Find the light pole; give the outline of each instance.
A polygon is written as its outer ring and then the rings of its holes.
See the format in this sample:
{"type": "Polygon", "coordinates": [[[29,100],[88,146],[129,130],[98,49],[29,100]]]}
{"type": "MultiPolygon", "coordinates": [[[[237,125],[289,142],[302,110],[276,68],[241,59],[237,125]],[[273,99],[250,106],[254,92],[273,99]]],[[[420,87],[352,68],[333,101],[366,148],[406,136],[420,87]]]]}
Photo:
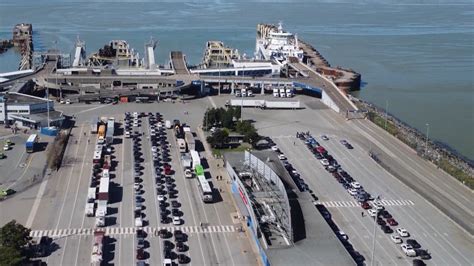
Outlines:
{"type": "MultiPolygon", "coordinates": [[[[379,210],[376,210],[376,215],[374,219],[373,234],[372,252],[371,257],[371,266],[375,265],[374,264],[375,249],[376,239],[376,232],[377,219],[379,215],[379,210]]],[[[379,201],[380,199],[380,195],[376,197],[376,200],[379,201]]]]}
{"type": "Polygon", "coordinates": [[[426,123],[426,132],[425,147],[425,156],[427,155],[428,151],[428,147],[429,131],[429,123],[426,123]]]}

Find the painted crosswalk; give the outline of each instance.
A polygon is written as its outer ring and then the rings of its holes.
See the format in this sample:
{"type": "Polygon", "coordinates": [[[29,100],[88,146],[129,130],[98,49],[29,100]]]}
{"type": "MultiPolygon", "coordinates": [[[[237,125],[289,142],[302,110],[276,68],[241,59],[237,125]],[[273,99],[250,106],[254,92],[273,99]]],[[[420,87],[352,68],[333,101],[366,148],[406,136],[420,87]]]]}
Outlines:
{"type": "MultiPolygon", "coordinates": [[[[322,202],[316,202],[317,204],[321,204],[328,208],[334,208],[353,207],[359,207],[360,205],[358,202],[354,201],[324,201],[322,202]]],[[[384,206],[410,206],[414,205],[414,202],[410,200],[380,200],[382,201],[378,201],[384,206]]]]}
{"type": "MultiPolygon", "coordinates": [[[[39,238],[43,236],[56,237],[79,236],[92,235],[95,230],[104,231],[106,235],[122,235],[135,234],[137,228],[133,227],[107,227],[105,228],[71,228],[67,229],[47,230],[31,230],[30,236],[34,238],[39,238]]],[[[208,225],[206,226],[192,226],[158,227],[145,227],[141,228],[148,234],[157,236],[157,232],[162,229],[166,229],[169,231],[173,232],[176,230],[180,230],[185,233],[189,234],[208,233],[229,233],[236,232],[235,226],[231,225],[208,225]]]]}

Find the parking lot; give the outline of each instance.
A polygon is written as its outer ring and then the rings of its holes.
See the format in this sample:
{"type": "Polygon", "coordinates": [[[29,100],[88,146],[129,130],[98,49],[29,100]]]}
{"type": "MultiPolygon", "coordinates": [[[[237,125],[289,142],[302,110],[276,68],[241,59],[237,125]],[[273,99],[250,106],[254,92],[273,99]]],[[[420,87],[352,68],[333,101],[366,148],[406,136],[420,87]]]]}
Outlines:
{"type": "MultiPolygon", "coordinates": [[[[187,103],[179,103],[99,105],[75,104],[61,107],[66,114],[74,115],[77,121],[64,157],[63,167],[36,185],[8,200],[0,203],[0,210],[10,215],[0,217],[2,224],[13,218],[32,228],[34,237],[46,235],[53,237],[56,248],[45,260],[52,265],[80,265],[89,263],[94,238],[95,218],[85,216],[85,207],[90,180],[96,135],[90,133],[89,121],[96,116],[115,117],[117,133],[113,145],[110,187],[111,197],[108,204],[105,232],[107,238],[104,257],[106,262],[121,265],[132,265],[140,261],[150,265],[161,265],[164,260],[164,239],[159,236],[159,231],[164,228],[170,232],[179,230],[187,237],[183,251],[177,251],[175,237],[166,238],[171,242],[171,257],[177,262],[177,255],[182,254],[191,259],[188,263],[198,265],[223,264],[229,265],[256,264],[257,260],[246,234],[238,231],[240,223],[232,219],[232,214],[236,212],[229,192],[224,189],[227,185],[225,180],[216,180],[215,173],[206,168],[206,172],[222,201],[210,204],[202,203],[196,179],[185,179],[173,130],[164,130],[165,145],[160,145],[158,158],[163,161],[163,150],[167,151],[168,164],[173,173],[169,175],[172,180],[171,190],[176,192],[176,198],[168,199],[165,207],[168,220],[161,222],[162,211],[157,196],[156,168],[153,162],[153,156],[149,112],[161,114],[164,121],[178,119],[196,131],[206,107],[224,106],[227,96],[197,99],[187,103]],[[142,135],[135,146],[132,138],[124,137],[124,112],[143,112],[147,115],[140,118],[140,125],[131,129],[142,135]],[[133,148],[140,143],[140,187],[136,190],[134,175],[135,169],[133,148]],[[143,226],[137,226],[135,213],[137,194],[141,198],[143,226]],[[171,200],[176,200],[179,204],[180,225],[173,225],[171,200]],[[137,228],[142,228],[145,236],[140,246],[143,250],[144,259],[137,258],[138,239],[137,228]]],[[[335,224],[348,236],[348,240],[369,265],[372,256],[374,228],[376,233],[374,259],[377,265],[394,264],[408,264],[412,261],[402,251],[380,228],[356,200],[325,168],[302,140],[296,138],[296,132],[309,132],[348,173],[373,197],[379,196],[383,206],[399,224],[390,228],[404,227],[420,245],[431,253],[432,259],[425,262],[435,265],[470,265],[474,258],[471,252],[474,248],[472,238],[418,194],[403,184],[377,164],[369,155],[365,137],[354,130],[353,126],[318,101],[298,96],[307,108],[299,111],[244,109],[243,118],[256,121],[255,125],[261,135],[270,136],[317,197],[317,203],[325,206],[335,224]],[[340,143],[342,139],[347,140],[354,148],[348,149],[340,143]],[[329,140],[322,140],[321,135],[326,135],[329,140]]],[[[200,157],[209,164],[212,159],[201,150],[200,157]]],[[[162,191],[169,197],[165,176],[162,191]]]]}
{"type": "MultiPolygon", "coordinates": [[[[333,176],[308,148],[304,142],[296,137],[296,132],[310,132],[315,138],[342,167],[346,171],[368,192],[374,197],[380,196],[380,202],[399,224],[398,226],[390,226],[392,230],[403,226],[410,234],[410,238],[403,238],[404,242],[408,239],[416,239],[423,249],[427,249],[433,258],[425,263],[437,265],[469,265],[473,258],[471,251],[474,246],[471,237],[425,200],[386,171],[371,158],[364,141],[359,134],[353,132],[344,120],[331,114],[331,111],[316,103],[310,102],[312,108],[298,111],[281,111],[263,112],[257,109],[244,109],[244,118],[255,120],[260,134],[270,136],[318,198],[317,204],[322,204],[330,212],[333,222],[348,236],[348,240],[364,258],[366,263],[370,263],[373,249],[374,221],[349,192],[333,176]],[[345,139],[354,147],[350,150],[340,142],[345,139]],[[321,135],[326,135],[328,140],[322,140],[321,135]],[[308,109],[319,109],[317,112],[308,109]]],[[[413,258],[407,257],[402,251],[399,244],[395,244],[390,238],[390,234],[384,233],[377,224],[375,228],[376,236],[374,259],[378,265],[395,264],[409,264],[413,258]]]]}
{"type": "MultiPolygon", "coordinates": [[[[188,263],[198,265],[224,264],[231,265],[256,263],[256,257],[245,232],[239,232],[240,222],[232,219],[236,212],[230,195],[225,189],[225,181],[216,181],[214,174],[207,169],[221,201],[205,205],[199,195],[196,179],[185,179],[175,139],[172,130],[163,130],[165,145],[160,145],[159,156],[162,161],[163,147],[167,147],[168,163],[172,170],[172,174],[168,175],[174,185],[170,188],[176,192],[177,210],[182,224],[173,224],[171,200],[167,200],[166,212],[169,219],[162,222],[160,204],[157,198],[156,170],[153,164],[152,142],[150,138],[150,122],[148,116],[148,111],[161,112],[163,119],[178,119],[189,124],[195,131],[202,118],[202,114],[209,103],[203,99],[187,105],[190,114],[182,113],[182,106],[173,103],[147,104],[65,106],[65,111],[76,116],[77,122],[66,150],[63,167],[39,185],[11,199],[8,204],[1,203],[2,212],[7,211],[21,223],[31,222],[32,235],[38,238],[45,235],[52,236],[55,244],[52,254],[44,259],[50,265],[80,265],[90,263],[95,223],[95,217],[85,217],[85,207],[91,176],[92,162],[97,134],[90,134],[89,120],[97,116],[114,117],[117,123],[112,155],[113,166],[110,172],[110,195],[106,219],[104,261],[119,265],[132,265],[140,261],[148,265],[161,265],[164,261],[164,249],[165,239],[160,237],[160,230],[165,229],[172,234],[166,237],[172,260],[177,263],[179,254],[185,255],[188,263]],[[140,134],[140,189],[136,191],[134,177],[133,138],[126,138],[124,134],[124,112],[145,112],[146,116],[141,117],[139,127],[131,127],[140,134]],[[143,220],[143,227],[136,224],[135,203],[138,195],[143,206],[141,213],[143,220]],[[137,231],[141,227],[145,233],[144,242],[138,243],[137,231]],[[183,233],[185,241],[175,241],[177,230],[183,233]],[[32,207],[17,210],[17,203],[32,207]],[[139,245],[145,252],[137,257],[139,245]]],[[[168,199],[168,186],[164,185],[164,190],[168,199]]],[[[206,154],[201,151],[201,157],[205,160],[206,154]]]]}

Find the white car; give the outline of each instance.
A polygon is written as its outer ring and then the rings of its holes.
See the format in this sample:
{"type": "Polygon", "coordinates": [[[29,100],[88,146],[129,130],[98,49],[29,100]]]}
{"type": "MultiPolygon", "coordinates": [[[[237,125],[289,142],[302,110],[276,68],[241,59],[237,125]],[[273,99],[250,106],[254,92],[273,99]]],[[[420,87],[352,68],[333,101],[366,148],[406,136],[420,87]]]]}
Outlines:
{"type": "Polygon", "coordinates": [[[138,122],[136,121],[134,121],[133,124],[134,127],[138,127],[138,122]]]}
{"type": "Polygon", "coordinates": [[[330,139],[325,135],[323,135],[322,134],[321,139],[326,141],[330,139]]]}
{"type": "Polygon", "coordinates": [[[390,235],[391,240],[395,243],[397,244],[401,244],[403,242],[400,236],[395,234],[391,234],[393,235],[390,235]]]}
{"type": "Polygon", "coordinates": [[[173,225],[180,225],[181,223],[181,219],[179,217],[175,216],[173,218],[173,225]]]}
{"type": "Polygon", "coordinates": [[[323,166],[329,166],[329,161],[326,159],[321,159],[320,162],[323,166]]]}
{"type": "Polygon", "coordinates": [[[279,150],[279,148],[275,145],[276,146],[272,146],[271,149],[273,151],[278,152],[279,150]]]}
{"type": "Polygon", "coordinates": [[[125,136],[126,138],[130,138],[131,136],[130,131],[125,131],[125,136]]]}
{"type": "Polygon", "coordinates": [[[135,226],[138,227],[142,227],[143,225],[143,221],[141,217],[137,217],[136,219],[135,217],[135,226]]]}
{"type": "Polygon", "coordinates": [[[8,151],[10,148],[11,147],[7,144],[5,144],[3,149],[5,150],[3,151],[8,151]]]}
{"type": "Polygon", "coordinates": [[[135,191],[139,191],[142,187],[142,185],[138,183],[135,183],[134,186],[135,191]]]}
{"type": "Polygon", "coordinates": [[[152,146],[151,151],[153,152],[157,152],[157,146],[152,146]]]}
{"type": "Polygon", "coordinates": [[[343,240],[347,240],[350,238],[344,233],[346,232],[341,231],[337,231],[338,236],[342,238],[343,240]]]}
{"type": "Polygon", "coordinates": [[[377,201],[373,201],[372,205],[373,205],[374,208],[378,211],[384,210],[384,206],[379,202],[377,201]]]}
{"type": "Polygon", "coordinates": [[[353,188],[349,188],[348,191],[348,193],[352,196],[356,196],[357,194],[357,190],[353,188]]]}
{"type": "Polygon", "coordinates": [[[416,256],[416,252],[412,246],[408,244],[401,244],[400,246],[402,250],[406,255],[410,257],[414,257],[416,256]]]}
{"type": "Polygon", "coordinates": [[[352,188],[357,189],[363,188],[362,187],[359,182],[354,181],[354,182],[351,183],[352,188]]]}
{"type": "Polygon", "coordinates": [[[374,217],[377,215],[377,211],[373,209],[370,209],[366,212],[368,212],[369,216],[374,217]]]}
{"type": "Polygon", "coordinates": [[[158,128],[160,128],[164,125],[160,122],[158,122],[157,125],[158,128]]]}
{"type": "Polygon", "coordinates": [[[165,258],[163,261],[163,266],[172,266],[172,260],[168,258],[165,258]]]}
{"type": "Polygon", "coordinates": [[[397,228],[396,231],[397,232],[399,236],[404,237],[409,237],[410,235],[408,231],[404,228],[397,228]]]}
{"type": "Polygon", "coordinates": [[[280,160],[286,160],[286,156],[283,154],[279,154],[278,157],[280,160]]]}
{"type": "Polygon", "coordinates": [[[165,200],[165,196],[163,195],[158,195],[157,198],[158,202],[159,200],[160,202],[165,200]]]}

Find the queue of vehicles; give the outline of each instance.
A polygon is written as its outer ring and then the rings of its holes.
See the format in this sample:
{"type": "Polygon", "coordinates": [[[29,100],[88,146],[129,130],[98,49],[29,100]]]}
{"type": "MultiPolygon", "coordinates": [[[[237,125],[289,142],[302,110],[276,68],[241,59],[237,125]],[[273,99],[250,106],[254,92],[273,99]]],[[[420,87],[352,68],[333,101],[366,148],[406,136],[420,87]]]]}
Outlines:
{"type": "MultiPolygon", "coordinates": [[[[374,218],[374,222],[378,224],[383,232],[387,234],[391,234],[390,238],[394,243],[399,244],[402,251],[406,256],[411,257],[419,256],[423,259],[430,259],[431,257],[427,251],[422,249],[416,240],[412,239],[407,239],[403,244],[403,238],[407,238],[411,235],[405,228],[401,227],[396,228],[395,231],[389,226],[398,226],[398,223],[384,207],[379,196],[375,199],[365,190],[362,185],[349,175],[327,151],[323,146],[318,143],[314,137],[307,133],[297,133],[297,138],[303,140],[308,148],[322,164],[328,172],[330,172],[334,177],[360,205],[367,212],[370,217],[374,218]]],[[[348,149],[353,149],[352,145],[344,139],[339,142],[348,149]]],[[[330,139],[324,135],[321,138],[324,142],[330,139]]]]}

